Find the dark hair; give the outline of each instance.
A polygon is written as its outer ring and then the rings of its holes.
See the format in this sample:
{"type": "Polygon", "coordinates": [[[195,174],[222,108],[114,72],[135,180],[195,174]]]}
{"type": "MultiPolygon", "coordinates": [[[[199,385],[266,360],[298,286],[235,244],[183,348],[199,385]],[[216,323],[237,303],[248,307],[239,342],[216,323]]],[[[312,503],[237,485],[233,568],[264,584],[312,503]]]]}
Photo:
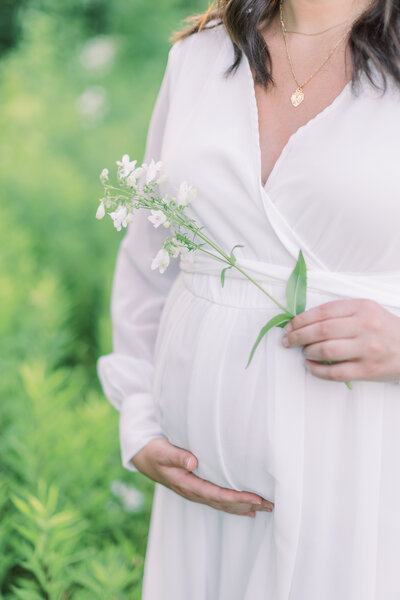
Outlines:
{"type": "MultiPolygon", "coordinates": [[[[172,43],[205,29],[210,29],[223,24],[230,37],[234,47],[234,62],[227,70],[226,75],[233,73],[240,64],[243,51],[254,71],[255,81],[262,84],[267,88],[270,82],[274,83],[272,76],[272,61],[268,47],[258,30],[258,26],[262,21],[267,25],[275,16],[279,10],[279,0],[214,0],[204,14],[198,14],[184,19],[184,23],[190,23],[184,30],[174,32],[170,39],[172,43]]],[[[382,78],[384,92],[387,87],[386,75],[390,74],[400,87],[400,0],[373,0],[371,4],[353,24],[349,39],[353,68],[352,84],[353,88],[359,80],[360,72],[364,72],[375,87],[379,87],[372,74],[369,59],[382,78]]]]}

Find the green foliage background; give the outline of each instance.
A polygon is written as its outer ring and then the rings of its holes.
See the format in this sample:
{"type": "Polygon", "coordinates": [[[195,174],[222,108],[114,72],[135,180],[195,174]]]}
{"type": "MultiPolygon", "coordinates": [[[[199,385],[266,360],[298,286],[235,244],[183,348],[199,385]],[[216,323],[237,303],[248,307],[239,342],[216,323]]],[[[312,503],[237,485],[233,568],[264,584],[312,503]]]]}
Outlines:
{"type": "Polygon", "coordinates": [[[0,495],[0,598],[28,600],[47,599],[80,600],[139,599],[153,487],[141,474],[130,473],[121,467],[118,439],[118,414],[102,394],[95,367],[97,357],[111,350],[109,302],[117,248],[122,238],[106,220],[98,222],[94,217],[102,190],[98,178],[101,168],[112,167],[124,152],[142,160],[148,123],[166,63],[170,35],[185,16],[205,9],[208,2],[195,0],[23,0],[2,0],[0,7],[0,495]],[[118,50],[108,69],[88,68],[81,62],[86,43],[101,35],[118,50]],[[134,512],[128,512],[111,488],[117,479],[143,492],[146,502],[134,512]],[[82,94],[90,90],[102,98],[103,106],[95,118],[82,112],[82,94]]]}

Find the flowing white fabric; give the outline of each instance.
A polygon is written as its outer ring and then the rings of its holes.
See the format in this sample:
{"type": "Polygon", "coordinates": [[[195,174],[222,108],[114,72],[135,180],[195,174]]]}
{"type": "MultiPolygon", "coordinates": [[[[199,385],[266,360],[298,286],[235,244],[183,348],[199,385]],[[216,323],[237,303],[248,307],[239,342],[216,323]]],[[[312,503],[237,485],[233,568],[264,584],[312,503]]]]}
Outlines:
{"type": "MultiPolygon", "coordinates": [[[[164,275],[150,269],[150,263],[168,232],[153,228],[144,214],[136,217],[121,245],[113,286],[112,307],[114,352],[99,359],[98,370],[107,397],[120,412],[121,449],[124,467],[134,471],[130,458],[155,436],[164,435],[175,445],[191,450],[199,459],[195,474],[227,488],[252,491],[276,503],[273,513],[258,512],[255,519],[229,514],[185,499],[160,484],[156,485],[146,557],[143,600],[396,600],[400,598],[400,434],[400,388],[391,382],[354,381],[351,391],[343,383],[319,379],[305,369],[301,349],[281,347],[282,329],[273,328],[262,341],[248,369],[244,367],[259,330],[279,309],[236,270],[227,270],[224,288],[220,281],[221,264],[197,252],[192,262],[171,263],[164,275]]],[[[285,284],[302,248],[308,271],[307,309],[336,298],[359,297],[374,299],[400,318],[400,189],[397,170],[400,145],[400,93],[391,80],[385,95],[373,88],[364,76],[358,95],[347,85],[334,102],[290,137],[266,184],[262,185],[257,109],[252,76],[246,56],[233,76],[226,78],[223,73],[233,61],[233,46],[224,28],[218,25],[174,44],[149,128],[145,159],[163,160],[169,178],[164,189],[172,194],[184,179],[199,191],[189,211],[228,252],[237,243],[238,264],[247,270],[281,303],[285,303],[285,284]]]]}

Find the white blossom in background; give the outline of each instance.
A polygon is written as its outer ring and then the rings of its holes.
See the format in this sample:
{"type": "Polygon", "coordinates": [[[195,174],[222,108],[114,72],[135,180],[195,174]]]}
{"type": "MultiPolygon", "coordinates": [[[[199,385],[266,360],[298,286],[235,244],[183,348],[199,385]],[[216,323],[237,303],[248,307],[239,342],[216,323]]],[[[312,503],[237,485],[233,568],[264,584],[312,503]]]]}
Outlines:
{"type": "Polygon", "coordinates": [[[160,210],[151,210],[151,215],[148,216],[148,220],[152,223],[155,228],[159,227],[158,226],[167,222],[167,218],[165,214],[160,210]]]}
{"type": "Polygon", "coordinates": [[[109,181],[109,170],[106,168],[104,168],[101,173],[100,176],[100,180],[102,184],[103,184],[109,181]]]}
{"type": "Polygon", "coordinates": [[[170,256],[168,252],[168,251],[163,248],[161,248],[153,260],[151,264],[151,269],[153,270],[158,268],[160,273],[164,273],[170,262],[170,256]]]}
{"type": "Polygon", "coordinates": [[[188,185],[186,181],[183,181],[180,185],[177,197],[177,204],[185,206],[189,204],[196,196],[196,189],[192,186],[188,185]]]}
{"type": "Polygon", "coordinates": [[[111,68],[115,59],[117,51],[117,45],[115,41],[111,36],[99,35],[86,41],[80,53],[80,62],[87,70],[92,71],[104,73],[111,68]]]}
{"type": "Polygon", "coordinates": [[[82,124],[86,127],[92,127],[97,125],[104,117],[107,113],[109,107],[106,90],[101,86],[96,85],[88,88],[79,96],[76,102],[76,109],[81,118],[82,124]]]}
{"type": "Polygon", "coordinates": [[[144,497],[142,493],[132,485],[128,485],[120,480],[117,479],[111,482],[111,491],[113,495],[119,498],[125,510],[130,513],[134,513],[140,510],[144,503],[144,497]]]}

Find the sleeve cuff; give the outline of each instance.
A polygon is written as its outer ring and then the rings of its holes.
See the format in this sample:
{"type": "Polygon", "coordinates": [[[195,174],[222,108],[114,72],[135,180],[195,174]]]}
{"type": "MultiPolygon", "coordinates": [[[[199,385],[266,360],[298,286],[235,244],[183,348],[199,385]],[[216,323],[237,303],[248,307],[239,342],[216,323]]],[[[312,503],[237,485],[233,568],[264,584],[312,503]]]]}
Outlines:
{"type": "Polygon", "coordinates": [[[126,398],[122,403],[119,414],[119,432],[122,466],[133,473],[138,471],[131,461],[135,454],[141,450],[145,445],[153,439],[159,437],[166,437],[156,417],[155,409],[151,395],[146,393],[137,393],[126,398]]]}

